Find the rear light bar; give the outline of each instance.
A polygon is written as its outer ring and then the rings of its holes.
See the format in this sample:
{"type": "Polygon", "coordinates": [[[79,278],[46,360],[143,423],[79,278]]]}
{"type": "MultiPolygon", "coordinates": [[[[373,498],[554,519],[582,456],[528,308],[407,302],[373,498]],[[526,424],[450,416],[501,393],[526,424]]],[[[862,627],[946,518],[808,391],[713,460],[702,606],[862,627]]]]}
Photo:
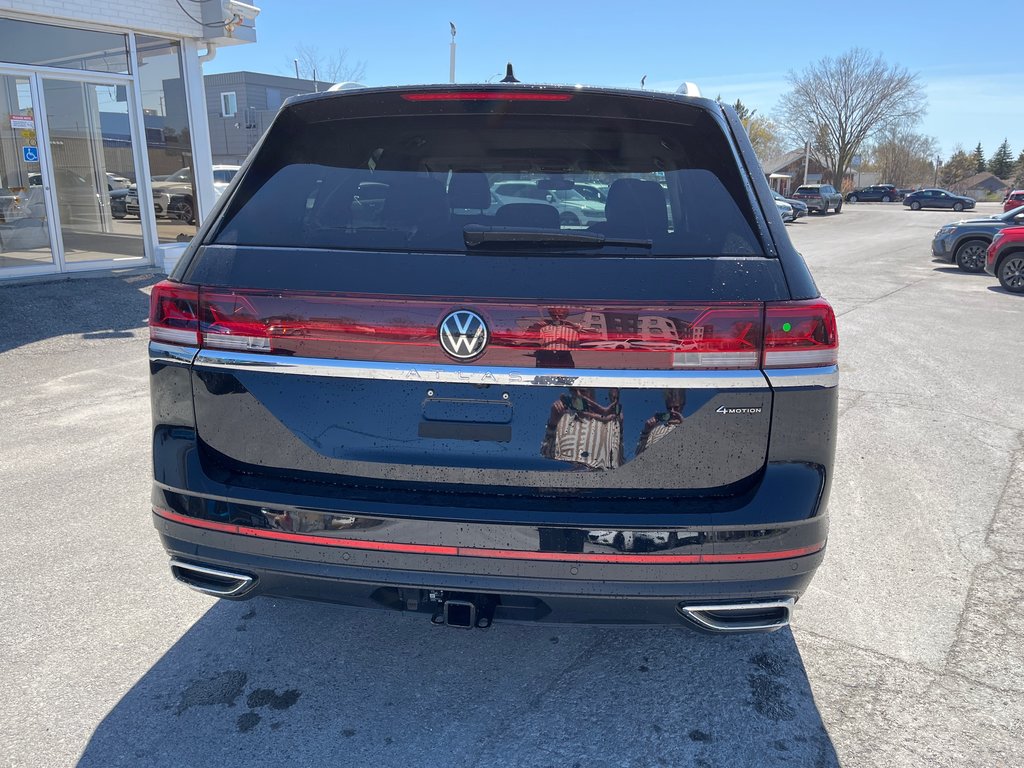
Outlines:
{"type": "Polygon", "coordinates": [[[565,102],[573,99],[573,94],[566,93],[534,92],[527,91],[521,92],[498,91],[474,92],[456,92],[421,93],[402,94],[402,99],[413,102],[456,101],[526,101],[565,102]]]}
{"type": "Polygon", "coordinates": [[[458,363],[442,351],[437,332],[442,319],[455,308],[471,308],[486,320],[490,340],[484,353],[470,364],[514,367],[663,370],[746,370],[827,366],[836,364],[838,345],[834,312],[825,300],[768,303],[748,302],[705,304],[684,303],[644,304],[617,302],[562,304],[484,300],[385,297],[336,294],[202,288],[165,281],[154,286],[151,297],[151,339],[160,342],[240,352],[267,353],[307,358],[441,364],[458,363]]]}

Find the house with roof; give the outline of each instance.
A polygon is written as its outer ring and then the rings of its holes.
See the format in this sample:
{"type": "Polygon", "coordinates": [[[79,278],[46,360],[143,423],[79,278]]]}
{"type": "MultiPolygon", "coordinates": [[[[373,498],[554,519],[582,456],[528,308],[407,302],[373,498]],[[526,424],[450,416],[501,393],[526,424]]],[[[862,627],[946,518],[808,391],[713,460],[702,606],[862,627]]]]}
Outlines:
{"type": "Polygon", "coordinates": [[[1012,182],[1000,179],[990,172],[983,172],[974,175],[954,185],[954,191],[976,199],[983,199],[990,196],[1003,197],[1012,187],[1012,182]]]}
{"type": "Polygon", "coordinates": [[[787,152],[762,164],[762,168],[771,187],[782,195],[789,195],[801,185],[807,183],[828,183],[831,178],[831,172],[827,169],[811,154],[808,163],[805,150],[801,148],[787,152]],[[807,176],[804,178],[805,162],[807,162],[807,176]]]}

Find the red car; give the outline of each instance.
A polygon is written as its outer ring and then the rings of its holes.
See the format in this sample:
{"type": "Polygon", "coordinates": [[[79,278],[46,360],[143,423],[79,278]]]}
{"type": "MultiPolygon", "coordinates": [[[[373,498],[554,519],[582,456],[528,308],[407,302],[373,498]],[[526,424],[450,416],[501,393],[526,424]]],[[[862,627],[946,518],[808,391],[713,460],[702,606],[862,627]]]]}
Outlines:
{"type": "Polygon", "coordinates": [[[1007,212],[1021,206],[1024,206],[1024,189],[1020,189],[1009,192],[1003,203],[1004,208],[1004,212],[1007,212]]]}
{"type": "Polygon", "coordinates": [[[1024,227],[1009,227],[996,233],[987,252],[985,271],[997,277],[1004,289],[1016,293],[1024,293],[1024,227]]]}

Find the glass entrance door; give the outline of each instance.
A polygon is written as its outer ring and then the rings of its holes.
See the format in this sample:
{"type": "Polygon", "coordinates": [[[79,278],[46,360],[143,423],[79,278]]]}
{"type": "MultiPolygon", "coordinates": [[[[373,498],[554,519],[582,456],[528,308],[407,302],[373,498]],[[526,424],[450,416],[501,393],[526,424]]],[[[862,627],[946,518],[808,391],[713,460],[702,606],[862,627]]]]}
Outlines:
{"type": "Polygon", "coordinates": [[[112,267],[146,263],[145,246],[138,208],[130,218],[126,204],[129,188],[137,179],[136,160],[132,137],[129,87],[115,80],[108,83],[45,76],[40,78],[44,106],[51,186],[51,206],[56,208],[54,219],[59,223],[57,244],[64,268],[71,270],[81,267],[94,268],[101,262],[110,262],[112,267]]]}
{"type": "Polygon", "coordinates": [[[48,202],[44,193],[41,151],[38,140],[36,99],[31,75],[0,74],[0,279],[7,275],[55,271],[57,266],[48,225],[48,202]]]}

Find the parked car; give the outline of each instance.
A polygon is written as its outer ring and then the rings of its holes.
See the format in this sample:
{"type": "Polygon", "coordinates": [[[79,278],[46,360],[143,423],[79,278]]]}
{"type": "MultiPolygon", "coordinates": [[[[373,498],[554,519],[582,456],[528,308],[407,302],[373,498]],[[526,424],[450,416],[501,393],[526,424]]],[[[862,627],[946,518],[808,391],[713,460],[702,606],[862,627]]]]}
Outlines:
{"type": "Polygon", "coordinates": [[[988,249],[986,258],[985,271],[989,274],[997,277],[1003,288],[1014,293],[1024,293],[1024,226],[1007,228],[996,233],[988,249]]]}
{"type": "Polygon", "coordinates": [[[169,279],[152,287],[150,324],[153,518],[176,578],[197,590],[228,599],[291,597],[402,611],[458,628],[487,627],[492,621],[684,623],[718,632],[769,631],[783,626],[824,555],[836,433],[838,340],[834,314],[775,216],[763,216],[774,202],[746,133],[733,108],[697,96],[600,88],[476,84],[352,89],[293,97],[283,106],[222,203],[217,223],[194,238],[169,279]],[[601,174],[611,181],[604,218],[586,229],[558,222],[551,166],[601,174]],[[492,178],[514,174],[542,196],[513,196],[490,215],[492,178]],[[359,209],[363,183],[382,184],[381,205],[359,209]],[[582,342],[619,340],[628,348],[583,348],[582,342]],[[645,178],[656,156],[666,185],[645,178]],[[579,137],[600,136],[600,152],[579,137]]]}
{"type": "Polygon", "coordinates": [[[1003,202],[1003,206],[1004,212],[1010,211],[1016,208],[1024,205],[1024,190],[1013,190],[1007,194],[1007,195],[1003,202]]]}
{"type": "Polygon", "coordinates": [[[1007,212],[991,216],[964,220],[945,225],[936,232],[932,244],[932,254],[937,260],[956,263],[959,268],[967,272],[979,273],[984,270],[986,252],[995,234],[1008,227],[1024,225],[1024,205],[1007,212]]]}
{"type": "Polygon", "coordinates": [[[783,202],[789,205],[792,210],[792,221],[807,215],[808,211],[808,206],[802,201],[785,197],[775,190],[772,190],[772,197],[778,202],[783,202]]]}
{"type": "Polygon", "coordinates": [[[903,205],[915,211],[924,208],[931,208],[950,209],[957,211],[974,208],[976,203],[974,199],[968,197],[957,195],[942,189],[925,189],[917,191],[906,196],[903,201],[903,205]]]}
{"type": "Polygon", "coordinates": [[[20,200],[17,194],[5,187],[0,186],[0,223],[4,223],[21,218],[20,207],[20,200]]]}
{"type": "Polygon", "coordinates": [[[121,189],[128,189],[131,185],[131,180],[113,173],[107,172],[106,174],[108,192],[121,189]]]}
{"type": "Polygon", "coordinates": [[[864,187],[850,192],[845,196],[846,201],[855,203],[858,202],[888,202],[901,200],[903,196],[900,191],[894,185],[884,184],[864,187]]]}
{"type": "Polygon", "coordinates": [[[589,201],[599,202],[603,204],[607,202],[608,185],[603,183],[583,182],[576,182],[573,188],[589,201]]]}
{"type": "Polygon", "coordinates": [[[573,188],[572,182],[547,178],[533,180],[505,181],[496,183],[492,188],[495,194],[504,202],[516,200],[532,201],[548,204],[555,208],[559,215],[560,224],[564,226],[586,226],[594,222],[605,220],[605,203],[589,200],[573,188]]]}
{"type": "Polygon", "coordinates": [[[775,199],[775,203],[784,222],[788,223],[795,220],[794,208],[787,201],[783,200],[775,199]]]}
{"type": "MultiPolygon", "coordinates": [[[[96,188],[95,181],[86,179],[74,172],[65,168],[55,168],[53,172],[57,205],[62,226],[79,224],[93,227],[99,222],[103,203],[102,199],[96,188]]],[[[42,197],[43,181],[41,172],[28,175],[29,187],[27,195],[33,207],[42,208],[43,204],[42,197]]]]}
{"type": "Polygon", "coordinates": [[[111,214],[114,219],[124,219],[128,214],[126,200],[131,191],[126,188],[112,190],[108,193],[110,204],[111,214]]]}
{"type": "Polygon", "coordinates": [[[840,213],[842,208],[843,200],[842,196],[833,186],[824,184],[809,184],[800,186],[793,194],[792,198],[805,203],[810,211],[815,211],[824,215],[828,213],[829,208],[833,208],[836,213],[840,213]]]}
{"type": "MultiPolygon", "coordinates": [[[[166,177],[161,181],[153,181],[152,186],[155,213],[159,217],[166,217],[194,224],[196,208],[194,198],[192,173],[190,167],[185,167],[166,177]]],[[[241,166],[229,165],[213,165],[213,171],[215,196],[219,199],[241,166]]],[[[126,199],[126,211],[133,216],[139,216],[139,205],[136,185],[132,185],[130,194],[126,199]]]]}

